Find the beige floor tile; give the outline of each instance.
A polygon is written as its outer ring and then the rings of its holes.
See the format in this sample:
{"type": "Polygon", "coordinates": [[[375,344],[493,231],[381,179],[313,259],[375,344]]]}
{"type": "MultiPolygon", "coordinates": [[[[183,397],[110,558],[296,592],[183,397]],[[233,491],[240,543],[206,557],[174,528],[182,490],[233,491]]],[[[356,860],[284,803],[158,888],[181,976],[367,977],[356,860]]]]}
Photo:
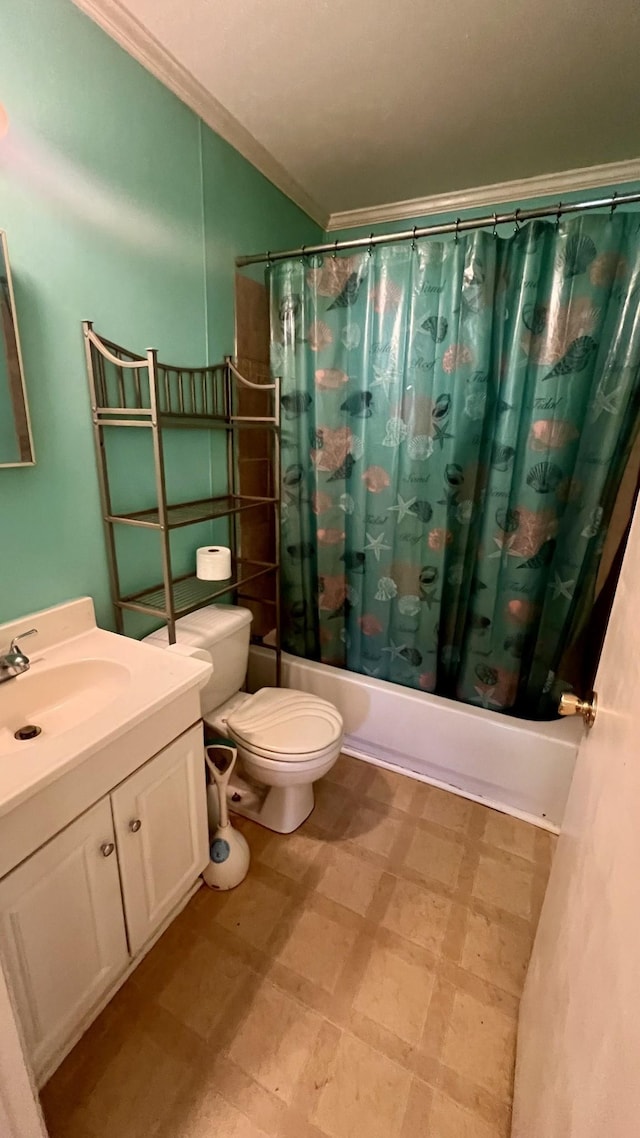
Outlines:
{"type": "Polygon", "coordinates": [[[354,790],[359,785],[370,768],[369,764],[351,757],[344,755],[340,755],[335,765],[326,776],[327,780],[335,783],[349,790],[354,790]]]}
{"type": "Polygon", "coordinates": [[[406,823],[396,818],[392,818],[381,810],[360,806],[355,811],[350,820],[345,836],[360,846],[383,857],[389,856],[406,823]]]}
{"type": "Polygon", "coordinates": [[[422,813],[423,818],[455,831],[461,832],[465,831],[469,823],[474,806],[472,802],[457,795],[435,787],[427,786],[422,813]]]}
{"type": "Polygon", "coordinates": [[[408,811],[415,794],[418,783],[414,780],[405,775],[401,775],[383,768],[371,767],[367,778],[362,787],[364,795],[384,805],[388,805],[403,811],[408,811]]]}
{"type": "Polygon", "coordinates": [[[501,815],[431,787],[346,759],[316,788],[318,805],[309,824],[287,837],[252,828],[253,869],[244,884],[226,896],[201,889],[73,1051],[42,1093],[52,1138],[379,1138],[506,1138],[515,1043],[515,1012],[529,949],[532,897],[540,895],[551,842],[501,815]],[[473,883],[474,907],[466,910],[454,891],[465,850],[474,855],[463,862],[464,888],[480,856],[473,883]],[[340,1030],[351,1009],[355,1034],[340,1030]],[[470,848],[471,834],[484,837],[470,848]],[[410,801],[410,817],[399,812],[410,801]],[[367,782],[375,794],[365,800],[367,782]]]}
{"type": "Polygon", "coordinates": [[[258,1128],[243,1114],[217,1094],[211,1093],[209,1087],[204,1086],[202,1095],[198,1095],[197,1088],[192,1086],[192,1093],[182,1105],[182,1109],[176,1111],[171,1119],[171,1128],[172,1138],[236,1138],[271,1138],[264,1130],[258,1128]]]}
{"type": "Polygon", "coordinates": [[[537,867],[547,869],[547,874],[550,869],[557,845],[558,839],[558,835],[554,833],[540,829],[537,829],[536,833],[535,852],[537,867]]]}
{"type": "Polygon", "coordinates": [[[132,1025],[131,1033],[104,1069],[81,1108],[86,1117],[89,1129],[93,1128],[100,1135],[116,1135],[120,1138],[137,1138],[141,1135],[152,1133],[172,1107],[190,1073],[189,1059],[186,1055],[181,1059],[174,1052],[170,1053],[143,1025],[132,1025]]]}
{"type": "Polygon", "coordinates": [[[503,1130],[499,1131],[481,1118],[465,1109],[443,1094],[435,1092],[429,1117],[428,1138],[505,1138],[503,1130]]]}
{"type": "Polygon", "coordinates": [[[468,912],[466,934],[461,959],[462,967],[489,982],[517,996],[521,994],[531,950],[531,937],[526,933],[521,933],[496,921],[490,920],[481,914],[468,912]]]}
{"type": "Polygon", "coordinates": [[[356,1010],[405,1041],[415,1045],[421,1038],[433,989],[434,979],[433,973],[423,966],[410,962],[388,948],[375,945],[353,1003],[356,1010]]]}
{"type": "Polygon", "coordinates": [[[388,907],[381,923],[386,928],[411,941],[424,947],[435,953],[439,952],[446,929],[451,909],[451,902],[438,894],[432,892],[425,886],[402,879],[396,879],[388,907]]]}
{"type": "Polygon", "coordinates": [[[358,913],[364,915],[373,898],[383,870],[373,864],[351,854],[345,850],[333,847],[326,855],[326,867],[316,887],[317,891],[333,900],[358,913]]]}
{"type": "Polygon", "coordinates": [[[473,886],[473,895],[480,900],[526,919],[530,919],[532,915],[532,894],[533,870],[523,865],[482,855],[477,869],[473,886]]]}
{"type": "Polygon", "coordinates": [[[438,837],[426,830],[416,829],[405,857],[405,864],[426,878],[434,879],[453,889],[456,884],[464,850],[461,842],[438,837]]]}
{"type": "Polygon", "coordinates": [[[515,1021],[496,1009],[483,1004],[464,992],[457,989],[442,1051],[442,1062],[457,1074],[488,1091],[504,1102],[510,1099],[515,1043],[515,1021]]]}
{"type": "Polygon", "coordinates": [[[315,805],[309,820],[324,830],[332,830],[343,812],[347,803],[351,801],[351,797],[342,786],[323,778],[313,785],[315,805]]]}
{"type": "Polygon", "coordinates": [[[344,1033],[335,1056],[331,1074],[312,1111],[312,1121],[333,1138],[391,1138],[399,1133],[407,1102],[412,1077],[390,1060],[350,1035],[344,1033]]]}
{"type": "Polygon", "coordinates": [[[496,811],[487,811],[487,815],[482,840],[486,843],[533,861],[535,856],[537,828],[521,820],[496,811]]]}
{"type": "Polygon", "coordinates": [[[292,1102],[298,1080],[313,1050],[321,1023],[318,1017],[265,980],[254,998],[248,1014],[238,1031],[229,1049],[230,1058],[266,1090],[288,1103],[292,1102]]]}
{"type": "Polygon", "coordinates": [[[48,1138],[97,1138],[101,1132],[96,1132],[88,1123],[85,1111],[75,1109],[71,1106],[67,1106],[60,1114],[49,1111],[46,1100],[43,1105],[48,1138]]]}
{"type": "Polygon", "coordinates": [[[321,851],[326,853],[327,843],[314,836],[303,831],[299,831],[288,835],[273,835],[267,842],[264,848],[258,855],[258,860],[271,868],[296,881],[300,881],[310,867],[321,855],[321,851]]]}
{"type": "Polygon", "coordinates": [[[407,1106],[401,1130],[397,1138],[439,1138],[428,1129],[428,1124],[434,1092],[433,1088],[419,1078],[414,1078],[410,1089],[407,1106]]]}
{"type": "Polygon", "coordinates": [[[287,903],[286,897],[278,891],[250,876],[243,882],[241,886],[230,894],[216,916],[217,923],[256,947],[264,947],[271,934],[278,926],[287,903]]]}
{"type": "Polygon", "coordinates": [[[277,958],[280,963],[328,992],[334,991],[344,965],[356,938],[356,932],[351,928],[346,927],[311,909],[305,909],[300,914],[277,958]]]}
{"type": "Polygon", "coordinates": [[[185,1025],[204,1039],[210,1036],[225,1004],[242,983],[251,975],[243,964],[219,946],[214,948],[211,943],[197,940],[184,953],[174,969],[171,978],[157,993],[157,1002],[185,1025]]]}

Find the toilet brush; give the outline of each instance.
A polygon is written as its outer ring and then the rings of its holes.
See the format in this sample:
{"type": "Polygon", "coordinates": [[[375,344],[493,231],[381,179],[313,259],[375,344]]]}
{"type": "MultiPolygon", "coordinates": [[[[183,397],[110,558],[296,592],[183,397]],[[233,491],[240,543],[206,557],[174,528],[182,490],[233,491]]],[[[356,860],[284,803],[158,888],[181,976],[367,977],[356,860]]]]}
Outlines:
{"type": "Polygon", "coordinates": [[[249,868],[250,856],[249,847],[244,836],[232,827],[229,821],[227,801],[227,785],[237,757],[237,749],[229,744],[217,743],[205,746],[205,754],[207,767],[217,788],[219,800],[219,824],[212,836],[210,848],[210,861],[203,873],[203,878],[206,884],[213,889],[226,890],[232,889],[243,881],[249,868]]]}

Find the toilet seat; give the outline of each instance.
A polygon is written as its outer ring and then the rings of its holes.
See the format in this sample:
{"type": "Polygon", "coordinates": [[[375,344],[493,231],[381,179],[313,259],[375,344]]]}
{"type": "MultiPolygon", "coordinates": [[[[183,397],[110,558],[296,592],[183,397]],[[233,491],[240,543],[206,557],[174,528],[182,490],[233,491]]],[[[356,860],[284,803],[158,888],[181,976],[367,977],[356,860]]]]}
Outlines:
{"type": "Polygon", "coordinates": [[[234,739],[250,753],[261,759],[298,764],[324,758],[333,752],[343,733],[342,719],[336,708],[329,702],[304,692],[290,689],[263,688],[232,711],[226,719],[227,728],[234,739]]]}

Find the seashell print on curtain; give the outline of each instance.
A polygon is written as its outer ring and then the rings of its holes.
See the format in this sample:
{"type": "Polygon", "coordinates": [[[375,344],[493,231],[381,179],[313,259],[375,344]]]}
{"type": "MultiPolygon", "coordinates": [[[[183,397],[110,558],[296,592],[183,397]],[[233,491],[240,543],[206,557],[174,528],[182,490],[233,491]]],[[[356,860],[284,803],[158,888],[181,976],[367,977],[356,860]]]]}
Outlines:
{"type": "Polygon", "coordinates": [[[282,376],[283,609],[285,646],[290,652],[411,687],[531,719],[554,717],[560,692],[569,686],[560,663],[590,616],[601,552],[617,490],[640,420],[640,218],[635,212],[575,217],[559,225],[534,221],[506,240],[478,231],[446,242],[429,239],[342,256],[314,256],[270,265],[272,369],[282,376]]]}

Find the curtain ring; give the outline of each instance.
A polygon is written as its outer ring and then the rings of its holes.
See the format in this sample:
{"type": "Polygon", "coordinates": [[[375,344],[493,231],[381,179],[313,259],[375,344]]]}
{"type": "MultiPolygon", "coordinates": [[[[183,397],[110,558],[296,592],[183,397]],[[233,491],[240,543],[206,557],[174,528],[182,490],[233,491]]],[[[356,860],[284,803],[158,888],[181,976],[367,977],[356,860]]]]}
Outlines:
{"type": "Polygon", "coordinates": [[[374,232],[370,233],[370,243],[368,247],[368,256],[372,258],[373,252],[373,246],[372,242],[374,237],[374,232]]]}
{"type": "Polygon", "coordinates": [[[559,201],[556,214],[556,221],[555,226],[556,232],[559,228],[560,224],[560,220],[562,212],[562,203],[563,202],[559,201]]]}
{"type": "Polygon", "coordinates": [[[271,266],[273,262],[272,261],[271,252],[267,250],[267,263],[269,267],[271,266]]]}
{"type": "Polygon", "coordinates": [[[417,248],[416,241],[416,236],[417,226],[414,225],[413,230],[413,234],[411,246],[412,251],[415,252],[417,248]]]}
{"type": "Polygon", "coordinates": [[[494,239],[497,239],[497,213],[494,212],[493,216],[493,220],[492,235],[494,239]]]}
{"type": "Polygon", "coordinates": [[[457,245],[459,242],[459,227],[461,219],[458,217],[455,224],[455,232],[454,243],[457,245]]]}
{"type": "Polygon", "coordinates": [[[617,206],[617,191],[614,191],[613,195],[612,195],[610,211],[610,216],[613,217],[614,212],[617,206]]]}
{"type": "Polygon", "coordinates": [[[521,226],[519,220],[519,216],[520,210],[519,208],[515,210],[514,217],[514,234],[520,233],[521,226]]]}
{"type": "Polygon", "coordinates": [[[305,253],[306,245],[302,245],[301,250],[300,263],[304,265],[305,253]]]}
{"type": "Polygon", "coordinates": [[[339,241],[340,240],[336,239],[332,256],[333,260],[337,260],[337,252],[339,241]]]}

